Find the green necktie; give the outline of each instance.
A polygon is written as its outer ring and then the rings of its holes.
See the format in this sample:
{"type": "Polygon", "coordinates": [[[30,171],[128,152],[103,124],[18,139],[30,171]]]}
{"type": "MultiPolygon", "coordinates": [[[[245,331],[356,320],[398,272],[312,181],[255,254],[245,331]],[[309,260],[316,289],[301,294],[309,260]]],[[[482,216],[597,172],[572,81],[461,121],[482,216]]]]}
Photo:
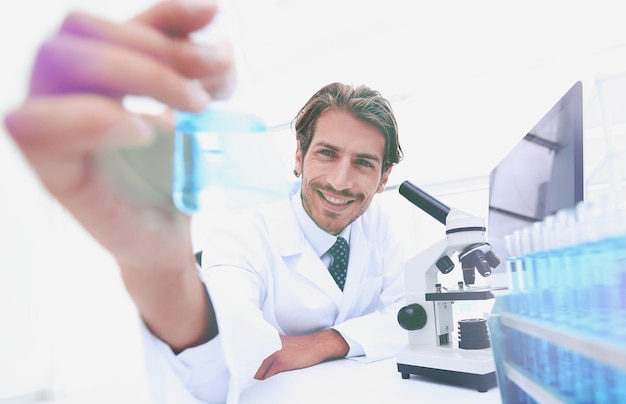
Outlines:
{"type": "Polygon", "coordinates": [[[335,243],[328,251],[332,257],[332,262],[329,268],[329,271],[333,277],[339,288],[343,291],[346,278],[349,254],[349,247],[347,242],[343,237],[338,237],[335,243]]]}

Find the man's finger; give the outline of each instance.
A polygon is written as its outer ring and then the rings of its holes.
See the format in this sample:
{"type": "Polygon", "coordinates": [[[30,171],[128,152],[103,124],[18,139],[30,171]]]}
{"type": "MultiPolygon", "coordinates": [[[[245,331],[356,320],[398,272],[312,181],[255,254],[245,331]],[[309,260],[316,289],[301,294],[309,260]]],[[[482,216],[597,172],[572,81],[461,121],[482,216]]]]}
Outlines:
{"type": "MultiPolygon", "coordinates": [[[[189,39],[189,35],[214,22],[218,9],[217,2],[209,0],[188,0],[183,2],[174,0],[170,0],[159,3],[149,10],[139,15],[129,22],[145,24],[155,28],[175,38],[189,39]]],[[[212,67],[207,73],[192,76],[201,78],[205,88],[214,98],[223,99],[228,98],[232,93],[236,84],[236,74],[234,53],[231,42],[226,41],[216,42],[211,45],[199,43],[197,47],[208,61],[207,67],[212,67]]]]}
{"type": "Polygon", "coordinates": [[[61,35],[50,40],[39,49],[31,82],[31,96],[91,92],[118,99],[127,95],[146,96],[158,100],[175,108],[193,111],[198,111],[206,107],[210,98],[199,81],[189,79],[179,74],[173,69],[143,54],[121,47],[101,42],[96,42],[78,37],[61,35]]]}
{"type": "Polygon", "coordinates": [[[93,41],[105,43],[138,52],[155,59],[191,78],[205,77],[211,74],[220,73],[231,68],[234,58],[232,48],[228,43],[216,43],[212,45],[201,45],[195,44],[184,38],[167,35],[157,28],[138,22],[123,24],[114,23],[91,15],[80,13],[73,13],[67,16],[59,31],[58,36],[71,36],[93,41]]]}
{"type": "Polygon", "coordinates": [[[254,377],[254,379],[259,380],[264,380],[269,377],[268,373],[271,369],[273,365],[274,359],[276,354],[274,353],[265,359],[257,371],[254,377]]]}
{"type": "Polygon", "coordinates": [[[5,126],[16,142],[26,152],[44,151],[52,155],[61,151],[67,154],[88,151],[99,146],[128,146],[149,143],[153,136],[153,129],[147,122],[125,110],[119,103],[104,97],[93,95],[70,95],[61,97],[37,97],[29,99],[18,109],[7,114],[5,118],[5,126]],[[56,119],[46,119],[52,115],[56,119]]]}
{"type": "Polygon", "coordinates": [[[191,0],[185,1],[168,0],[157,3],[155,6],[133,18],[130,22],[138,22],[149,25],[173,36],[187,37],[189,34],[202,28],[212,21],[218,10],[217,2],[210,0],[191,0]]]}

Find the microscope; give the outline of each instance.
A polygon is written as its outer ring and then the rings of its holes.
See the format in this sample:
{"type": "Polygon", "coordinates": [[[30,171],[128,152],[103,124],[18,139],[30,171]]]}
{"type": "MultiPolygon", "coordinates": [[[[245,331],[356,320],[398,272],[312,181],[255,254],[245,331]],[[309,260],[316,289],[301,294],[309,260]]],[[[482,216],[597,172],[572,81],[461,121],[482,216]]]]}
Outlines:
{"type": "Polygon", "coordinates": [[[484,277],[489,276],[491,272],[500,262],[485,239],[486,228],[482,219],[467,214],[459,210],[451,209],[408,181],[404,181],[399,188],[399,192],[412,203],[446,226],[446,237],[408,260],[405,267],[406,299],[407,305],[400,309],[397,316],[399,324],[408,331],[408,344],[397,354],[397,368],[403,379],[409,379],[411,374],[440,379],[454,383],[470,384],[480,392],[485,392],[496,383],[495,364],[489,338],[486,319],[465,319],[458,322],[458,345],[451,339],[454,331],[452,302],[463,300],[482,300],[494,298],[491,288],[474,287],[476,270],[484,277]],[[463,279],[453,288],[442,287],[438,280],[438,273],[447,274],[455,268],[452,258],[456,254],[462,267],[463,279]]]}

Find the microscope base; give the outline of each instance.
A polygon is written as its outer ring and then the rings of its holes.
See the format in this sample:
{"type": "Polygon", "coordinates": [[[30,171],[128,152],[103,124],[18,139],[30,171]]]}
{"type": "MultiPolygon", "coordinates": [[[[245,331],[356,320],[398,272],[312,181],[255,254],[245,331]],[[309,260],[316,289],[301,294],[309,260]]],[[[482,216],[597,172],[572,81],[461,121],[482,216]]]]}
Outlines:
{"type": "Polygon", "coordinates": [[[428,377],[450,383],[471,386],[479,392],[485,392],[498,384],[495,371],[495,364],[491,348],[476,350],[466,350],[449,347],[419,347],[408,345],[398,355],[397,369],[401,374],[403,379],[409,379],[411,374],[428,377]]]}

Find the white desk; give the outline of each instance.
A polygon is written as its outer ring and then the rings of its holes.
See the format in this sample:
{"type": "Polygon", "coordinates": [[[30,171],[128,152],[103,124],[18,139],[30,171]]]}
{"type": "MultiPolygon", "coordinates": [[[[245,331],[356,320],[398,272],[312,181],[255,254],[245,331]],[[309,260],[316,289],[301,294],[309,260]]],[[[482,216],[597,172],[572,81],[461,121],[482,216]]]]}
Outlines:
{"type": "Polygon", "coordinates": [[[278,374],[246,390],[240,398],[240,404],[274,403],[278,404],[287,403],[373,403],[388,404],[421,402],[436,403],[469,403],[480,402],[481,404],[502,403],[499,390],[496,386],[483,394],[472,388],[452,385],[431,379],[413,375],[405,381],[397,370],[395,357],[366,364],[346,359],[324,363],[312,367],[278,374]]]}

